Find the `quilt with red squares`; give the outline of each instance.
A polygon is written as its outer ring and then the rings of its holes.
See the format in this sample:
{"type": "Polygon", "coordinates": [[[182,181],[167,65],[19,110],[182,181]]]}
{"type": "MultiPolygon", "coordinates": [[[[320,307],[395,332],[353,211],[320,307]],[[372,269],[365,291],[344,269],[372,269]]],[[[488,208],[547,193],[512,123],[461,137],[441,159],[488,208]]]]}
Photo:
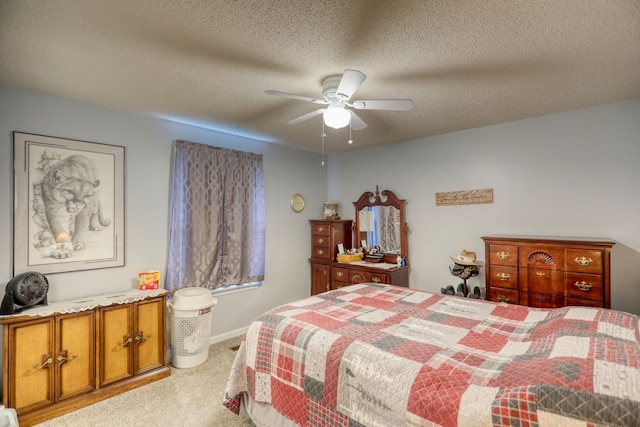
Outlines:
{"type": "Polygon", "coordinates": [[[461,298],[390,285],[358,284],[314,296],[272,309],[252,323],[238,352],[228,382],[223,404],[238,414],[243,399],[270,407],[294,425],[313,426],[594,426],[600,425],[640,426],[640,317],[613,310],[585,307],[542,309],[461,298]]]}

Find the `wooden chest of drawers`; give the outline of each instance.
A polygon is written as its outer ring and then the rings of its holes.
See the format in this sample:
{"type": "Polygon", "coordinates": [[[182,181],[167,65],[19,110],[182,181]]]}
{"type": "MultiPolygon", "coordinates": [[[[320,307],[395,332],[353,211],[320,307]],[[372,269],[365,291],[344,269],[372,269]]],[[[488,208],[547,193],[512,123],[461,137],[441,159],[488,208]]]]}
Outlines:
{"type": "Polygon", "coordinates": [[[352,245],[352,220],[310,220],[312,230],[311,253],[311,257],[316,259],[331,260],[335,260],[337,253],[337,244],[343,244],[346,249],[350,249],[352,245]]]}
{"type": "Polygon", "coordinates": [[[610,251],[615,242],[609,239],[595,239],[551,237],[493,235],[484,237],[486,264],[485,268],[487,295],[488,300],[513,303],[535,307],[559,307],[573,305],[610,308],[610,251]]]}
{"type": "Polygon", "coordinates": [[[336,262],[337,246],[341,242],[347,250],[352,247],[352,220],[310,220],[312,234],[311,239],[311,296],[316,294],[354,284],[367,282],[391,284],[408,287],[409,273],[409,266],[386,269],[363,265],[336,262]]]}

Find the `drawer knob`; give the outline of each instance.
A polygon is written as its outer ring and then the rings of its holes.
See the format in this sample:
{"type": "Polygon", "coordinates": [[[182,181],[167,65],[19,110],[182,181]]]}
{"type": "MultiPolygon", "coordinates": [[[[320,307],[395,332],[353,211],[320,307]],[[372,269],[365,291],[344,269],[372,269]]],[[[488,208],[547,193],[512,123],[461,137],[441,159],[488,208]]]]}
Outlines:
{"type": "Polygon", "coordinates": [[[546,299],[546,297],[542,296],[537,296],[537,300],[540,301],[545,301],[546,299]]]}
{"type": "Polygon", "coordinates": [[[318,249],[317,252],[318,255],[320,255],[324,254],[324,251],[320,249],[318,249]]]}
{"type": "Polygon", "coordinates": [[[585,281],[579,281],[574,284],[576,287],[582,291],[586,291],[590,290],[593,286],[592,284],[585,281]]]}
{"type": "Polygon", "coordinates": [[[342,278],[344,275],[345,274],[341,271],[338,271],[336,274],[336,275],[338,278],[342,278]]]}
{"type": "Polygon", "coordinates": [[[500,302],[504,303],[508,303],[510,302],[510,298],[504,295],[500,295],[497,297],[497,301],[500,302]]]}
{"type": "Polygon", "coordinates": [[[318,229],[316,229],[320,232],[323,232],[324,231],[324,227],[318,227],[318,229]]]}
{"type": "Polygon", "coordinates": [[[372,280],[372,282],[377,283],[379,283],[381,280],[377,277],[373,277],[372,280]]]}
{"type": "Polygon", "coordinates": [[[536,275],[540,277],[543,277],[547,274],[544,272],[538,271],[537,270],[536,275]]]}
{"type": "Polygon", "coordinates": [[[324,239],[322,238],[318,238],[317,241],[318,244],[320,244],[324,243],[324,239]]]}
{"type": "Polygon", "coordinates": [[[500,252],[496,252],[498,253],[496,254],[500,260],[506,260],[510,258],[510,254],[509,252],[501,251],[500,252]]]}
{"type": "Polygon", "coordinates": [[[41,369],[46,368],[52,364],[53,363],[53,359],[52,359],[50,354],[46,354],[44,355],[43,356],[44,362],[40,365],[36,364],[32,365],[32,368],[35,369],[41,369]]]}
{"type": "Polygon", "coordinates": [[[587,258],[583,256],[584,257],[576,257],[574,261],[579,265],[582,266],[588,266],[593,263],[593,260],[591,258],[587,258]]]}
{"type": "Polygon", "coordinates": [[[499,280],[504,281],[508,281],[510,279],[510,275],[506,273],[498,273],[497,276],[499,280]]]}

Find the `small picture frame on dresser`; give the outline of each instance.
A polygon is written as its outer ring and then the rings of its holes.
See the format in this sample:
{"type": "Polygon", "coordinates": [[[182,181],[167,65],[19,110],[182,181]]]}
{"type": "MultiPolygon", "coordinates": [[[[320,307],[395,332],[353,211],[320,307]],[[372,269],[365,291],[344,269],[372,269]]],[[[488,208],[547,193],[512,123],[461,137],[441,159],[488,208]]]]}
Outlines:
{"type": "Polygon", "coordinates": [[[337,202],[324,202],[323,213],[323,218],[326,219],[339,219],[339,203],[337,202]]]}
{"type": "Polygon", "coordinates": [[[345,249],[343,244],[341,243],[340,243],[337,245],[338,249],[338,253],[341,254],[345,254],[345,249]]]}

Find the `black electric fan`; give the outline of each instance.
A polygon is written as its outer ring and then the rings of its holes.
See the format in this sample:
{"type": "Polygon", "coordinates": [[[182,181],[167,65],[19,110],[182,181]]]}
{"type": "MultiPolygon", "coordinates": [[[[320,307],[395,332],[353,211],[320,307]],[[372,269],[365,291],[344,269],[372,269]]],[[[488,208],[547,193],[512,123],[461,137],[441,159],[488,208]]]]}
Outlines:
{"type": "Polygon", "coordinates": [[[5,290],[5,294],[0,309],[0,315],[9,315],[14,314],[31,307],[39,305],[47,305],[47,293],[49,286],[47,278],[43,274],[36,272],[26,272],[16,276],[8,282],[5,290]]]}

